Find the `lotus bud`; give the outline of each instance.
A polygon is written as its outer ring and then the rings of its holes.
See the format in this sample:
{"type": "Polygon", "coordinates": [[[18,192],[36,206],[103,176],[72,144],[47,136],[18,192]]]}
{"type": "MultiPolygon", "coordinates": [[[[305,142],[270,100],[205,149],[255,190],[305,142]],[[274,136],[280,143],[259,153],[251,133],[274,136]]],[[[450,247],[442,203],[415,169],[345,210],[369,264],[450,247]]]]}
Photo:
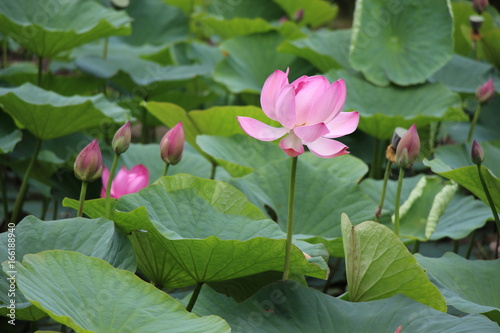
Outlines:
{"type": "Polygon", "coordinates": [[[304,13],[304,9],[300,9],[298,10],[294,13],[293,20],[297,22],[299,22],[303,19],[304,13]]]}
{"type": "Polygon", "coordinates": [[[112,143],[112,147],[116,154],[121,154],[125,152],[129,147],[131,140],[131,134],[130,121],[127,121],[123,126],[118,129],[113,138],[112,143]]]}
{"type": "Polygon", "coordinates": [[[403,167],[407,167],[414,163],[417,159],[420,153],[420,141],[417,130],[414,123],[403,136],[400,141],[396,149],[395,163],[399,166],[403,167]]]}
{"type": "Polygon", "coordinates": [[[477,142],[478,141],[474,140],[472,145],[471,152],[471,158],[474,164],[479,165],[484,161],[485,155],[484,157],[484,152],[482,148],[477,142]]]}
{"type": "Polygon", "coordinates": [[[473,9],[479,14],[480,14],[484,11],[485,11],[489,4],[489,1],[487,0],[473,0],[473,9]]]}
{"type": "Polygon", "coordinates": [[[394,131],[391,142],[391,144],[387,147],[386,152],[386,159],[394,164],[395,162],[396,149],[402,137],[406,132],[407,130],[403,128],[399,127],[397,127],[394,131]]]}
{"type": "Polygon", "coordinates": [[[82,150],[77,157],[74,164],[74,172],[76,177],[81,180],[87,182],[92,181],[96,179],[101,176],[103,168],[102,156],[97,139],[95,139],[82,150]]]}
{"type": "Polygon", "coordinates": [[[173,165],[177,164],[181,159],[184,146],[185,137],[184,136],[184,131],[183,127],[182,122],[179,122],[164,135],[160,143],[160,147],[161,157],[164,162],[173,165]]]}
{"type": "Polygon", "coordinates": [[[476,96],[479,102],[482,103],[486,102],[491,98],[493,97],[494,93],[494,86],[493,79],[491,78],[477,89],[476,92],[476,96]]]}

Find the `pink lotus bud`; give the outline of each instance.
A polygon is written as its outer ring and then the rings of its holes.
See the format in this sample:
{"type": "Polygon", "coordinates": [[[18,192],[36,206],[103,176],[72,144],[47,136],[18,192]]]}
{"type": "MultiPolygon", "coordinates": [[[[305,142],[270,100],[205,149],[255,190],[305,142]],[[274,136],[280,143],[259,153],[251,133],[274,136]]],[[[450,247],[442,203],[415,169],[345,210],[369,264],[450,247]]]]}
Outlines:
{"type": "Polygon", "coordinates": [[[402,325],[398,326],[398,327],[394,333],[400,333],[402,329],[402,325]]]}
{"type": "Polygon", "coordinates": [[[184,146],[185,137],[182,122],[179,122],[164,135],[160,143],[160,147],[161,157],[164,162],[173,165],[177,164],[181,159],[184,146]]]}
{"type": "Polygon", "coordinates": [[[485,11],[489,4],[489,1],[487,0],[473,0],[473,7],[476,12],[480,14],[484,11],[485,11]]]}
{"type": "Polygon", "coordinates": [[[293,19],[293,20],[297,22],[300,22],[303,18],[304,14],[304,10],[302,9],[297,10],[294,14],[293,19]]]}
{"type": "Polygon", "coordinates": [[[121,154],[125,152],[129,147],[131,140],[131,136],[130,121],[127,121],[123,126],[118,129],[113,138],[112,143],[112,147],[116,154],[121,154]]]}
{"type": "Polygon", "coordinates": [[[477,89],[476,92],[476,96],[479,102],[483,103],[487,101],[494,96],[494,86],[493,79],[491,78],[477,89]]]}
{"type": "Polygon", "coordinates": [[[396,151],[396,156],[395,161],[398,166],[407,167],[414,163],[417,159],[419,155],[420,151],[420,140],[416,129],[416,125],[414,123],[402,137],[397,146],[396,151]]]}
{"type": "Polygon", "coordinates": [[[484,157],[484,152],[482,148],[477,142],[478,141],[474,140],[472,145],[471,152],[471,158],[474,164],[475,163],[477,165],[482,163],[484,161],[485,155],[484,157]]]}
{"type": "MultiPolygon", "coordinates": [[[[128,171],[126,167],[122,167],[115,176],[112,182],[110,193],[110,198],[119,198],[124,195],[137,192],[147,186],[149,182],[149,171],[144,165],[140,164],[133,167],[128,171]]],[[[101,197],[106,198],[106,189],[110,173],[108,169],[105,166],[102,175],[102,182],[103,186],[101,190],[101,197]]]]}
{"type": "Polygon", "coordinates": [[[74,165],[74,170],[75,176],[79,179],[83,181],[92,181],[101,176],[102,171],[103,169],[102,156],[97,139],[94,139],[91,143],[86,146],[79,154],[76,159],[74,165]]]}

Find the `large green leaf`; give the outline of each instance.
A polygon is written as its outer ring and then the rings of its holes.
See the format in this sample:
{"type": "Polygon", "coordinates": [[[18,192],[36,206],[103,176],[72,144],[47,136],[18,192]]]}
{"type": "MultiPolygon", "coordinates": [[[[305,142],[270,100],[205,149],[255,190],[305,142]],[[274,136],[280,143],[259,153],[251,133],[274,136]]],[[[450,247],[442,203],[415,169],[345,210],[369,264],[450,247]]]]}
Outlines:
{"type": "Polygon", "coordinates": [[[342,217],[342,229],[344,249],[346,260],[346,270],[349,294],[349,300],[359,302],[388,298],[397,294],[401,293],[415,300],[440,311],[446,312],[446,303],[440,292],[428,279],[423,269],[394,232],[381,224],[374,222],[366,222],[353,226],[345,213],[342,217]]]}
{"type": "Polygon", "coordinates": [[[113,122],[124,123],[127,118],[127,111],[110,102],[102,94],[90,97],[77,96],[67,97],[39,88],[29,83],[27,83],[19,87],[11,88],[0,88],[0,102],[6,112],[38,138],[44,140],[59,137],[79,131],[99,126],[106,122],[113,122]]]}
{"type": "Polygon", "coordinates": [[[387,299],[356,303],[347,302],[333,297],[290,281],[281,281],[265,287],[249,299],[239,304],[228,298],[204,287],[193,310],[198,315],[216,314],[224,318],[229,324],[234,332],[263,332],[270,333],[293,332],[343,333],[350,332],[393,333],[399,326],[403,326],[401,332],[440,332],[445,333],[498,332],[498,326],[486,318],[478,316],[468,316],[461,318],[442,313],[412,300],[402,295],[397,295],[387,299]]]}
{"type": "Polygon", "coordinates": [[[234,177],[239,177],[248,174],[272,161],[280,159],[288,159],[286,154],[276,145],[268,142],[259,141],[246,135],[236,135],[228,137],[201,135],[197,137],[197,143],[203,151],[213,157],[220,166],[224,167],[229,174],[234,177]]]}
{"type": "Polygon", "coordinates": [[[181,331],[198,332],[230,332],[229,326],[217,316],[200,317],[186,311],[179,303],[168,295],[142,280],[133,273],[117,269],[100,259],[89,257],[76,252],[54,250],[25,256],[22,264],[17,265],[17,285],[32,303],[49,314],[53,319],[79,332],[94,332],[98,333],[117,332],[177,332],[181,331]]]}
{"type": "Polygon", "coordinates": [[[297,11],[301,10],[303,11],[303,15],[299,23],[311,25],[314,29],[327,23],[331,22],[336,15],[338,10],[337,6],[334,5],[327,1],[321,0],[272,0],[281,6],[287,13],[290,18],[293,18],[297,11]]]}
{"type": "MultiPolygon", "coordinates": [[[[50,221],[42,221],[32,216],[28,216],[15,227],[15,260],[20,260],[24,255],[54,249],[77,251],[87,255],[103,259],[116,267],[132,271],[136,270],[135,260],[131,245],[124,235],[116,229],[112,221],[100,218],[92,220],[80,218],[50,221]]],[[[19,319],[36,320],[46,315],[31,305],[22,293],[16,293],[16,317],[19,319]]],[[[3,275],[0,281],[0,314],[4,315],[9,311],[5,308],[9,302],[7,296],[8,284],[6,279],[3,275]]],[[[0,263],[10,259],[8,256],[9,232],[5,232],[0,235],[0,263]]]]}
{"type": "MultiPolygon", "coordinates": [[[[296,180],[294,219],[293,232],[298,239],[324,243],[327,247],[331,255],[343,256],[343,250],[339,249],[337,237],[341,237],[340,217],[343,212],[350,214],[356,223],[364,221],[373,217],[377,204],[370,200],[368,196],[362,192],[357,183],[367,172],[367,166],[359,159],[350,155],[338,157],[331,159],[322,159],[310,153],[306,153],[299,157],[296,180]]],[[[263,211],[269,211],[268,207],[277,215],[269,214],[276,219],[282,230],[286,230],[287,223],[290,159],[279,159],[270,162],[243,177],[226,180],[244,192],[252,203],[256,204],[263,211]]]]}
{"type": "Polygon", "coordinates": [[[43,2],[31,0],[5,0],[0,3],[0,31],[14,40],[30,51],[41,57],[53,57],[62,51],[66,51],[78,46],[100,38],[116,35],[125,35],[130,33],[130,18],[124,13],[105,8],[95,1],[86,1],[70,0],[62,2],[43,2]]]}
{"type": "MultiPolygon", "coordinates": [[[[485,194],[479,178],[477,166],[470,166],[453,169],[442,161],[438,159],[431,160],[433,161],[424,160],[424,164],[432,169],[432,171],[446,178],[453,180],[471,192],[483,201],[488,204],[487,198],[485,194]]],[[[481,165],[481,171],[497,211],[500,210],[500,179],[493,175],[489,169],[481,165]]]]}
{"type": "Polygon", "coordinates": [[[266,0],[220,0],[218,1],[209,1],[204,8],[206,12],[220,18],[229,19],[237,17],[252,18],[260,17],[268,21],[272,21],[277,20],[285,15],[285,12],[276,4],[272,1],[266,0]]]}
{"type": "Polygon", "coordinates": [[[338,79],[344,79],[347,87],[347,97],[345,108],[360,111],[360,121],[359,128],[365,132],[381,140],[390,139],[396,127],[408,128],[415,122],[418,128],[436,121],[468,121],[468,118],[461,109],[461,101],[459,95],[451,91],[439,83],[425,84],[412,87],[399,87],[395,86],[379,87],[369,83],[359,76],[343,70],[328,72],[326,76],[331,82],[338,79]]]}
{"type": "Polygon", "coordinates": [[[348,59],[351,35],[351,30],[337,30],[333,31],[328,29],[320,29],[320,30],[309,32],[306,38],[284,41],[278,48],[279,51],[293,54],[306,59],[322,72],[325,72],[331,69],[337,69],[342,67],[349,68],[350,66],[348,59]]]}
{"type": "Polygon", "coordinates": [[[229,20],[225,20],[211,16],[203,16],[199,21],[207,36],[211,36],[215,34],[224,38],[229,38],[257,33],[267,32],[275,29],[272,25],[260,17],[254,18],[249,18],[235,17],[229,20]]]}
{"type": "Polygon", "coordinates": [[[350,61],[353,68],[362,72],[369,81],[380,86],[388,86],[391,82],[405,86],[424,82],[450,59],[453,53],[453,22],[449,0],[411,0],[394,3],[381,0],[358,0],[356,4],[354,17],[350,55],[350,61]]]}
{"type": "MultiPolygon", "coordinates": [[[[161,284],[171,287],[180,287],[200,282],[211,282],[227,280],[272,270],[283,271],[285,235],[273,221],[261,220],[262,214],[257,208],[249,203],[243,194],[230,185],[221,182],[197,178],[189,175],[178,175],[162,178],[155,184],[139,192],[121,197],[117,202],[114,220],[121,229],[128,233],[132,231],[145,232],[159,242],[172,258],[167,264],[181,266],[183,271],[165,279],[161,284]]],[[[294,245],[292,252],[292,272],[318,277],[325,278],[327,269],[322,257],[327,255],[325,251],[320,257],[316,255],[308,262],[302,252],[311,249],[322,249],[324,246],[312,247],[304,243],[296,242],[300,249],[294,245]]],[[[165,271],[179,271],[165,266],[165,271]]]]}
{"type": "Polygon", "coordinates": [[[8,153],[13,151],[17,143],[21,141],[22,137],[22,133],[17,127],[10,117],[6,113],[2,112],[0,114],[0,154],[8,153]]]}
{"type": "Polygon", "coordinates": [[[267,77],[277,69],[286,70],[292,63],[296,59],[293,55],[277,52],[276,49],[280,43],[284,41],[284,37],[275,32],[264,34],[256,34],[248,36],[241,36],[226,40],[221,45],[222,50],[227,53],[226,58],[219,63],[215,70],[214,79],[227,87],[231,92],[236,93],[246,92],[255,93],[259,93],[267,77]]]}
{"type": "Polygon", "coordinates": [[[429,82],[439,82],[446,86],[453,91],[464,93],[475,93],[478,87],[484,83],[483,80],[491,75],[494,71],[494,67],[487,63],[478,61],[458,55],[454,55],[449,62],[429,78],[429,82]]]}
{"type": "Polygon", "coordinates": [[[430,274],[430,278],[438,287],[446,299],[447,303],[457,309],[466,313],[476,314],[481,313],[500,324],[500,290],[497,286],[497,278],[500,273],[500,260],[467,260],[454,253],[446,253],[442,258],[430,258],[419,255],[415,255],[419,262],[430,274]]]}

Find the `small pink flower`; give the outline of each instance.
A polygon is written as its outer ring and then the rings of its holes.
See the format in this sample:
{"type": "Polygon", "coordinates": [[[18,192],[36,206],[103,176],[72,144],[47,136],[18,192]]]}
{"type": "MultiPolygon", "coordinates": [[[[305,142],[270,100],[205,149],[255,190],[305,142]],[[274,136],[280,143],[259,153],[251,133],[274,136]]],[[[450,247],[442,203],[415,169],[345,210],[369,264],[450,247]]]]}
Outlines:
{"type": "Polygon", "coordinates": [[[473,7],[476,12],[480,14],[488,8],[489,2],[488,0],[473,0],[473,7]]]}
{"type": "Polygon", "coordinates": [[[494,83],[492,78],[476,89],[476,96],[480,103],[483,103],[487,101],[494,96],[494,83]]]}
{"type": "Polygon", "coordinates": [[[112,147],[116,154],[121,154],[128,150],[131,140],[131,134],[130,121],[127,121],[123,126],[118,129],[113,138],[112,143],[112,147]]]}
{"type": "Polygon", "coordinates": [[[398,326],[398,327],[394,333],[400,333],[402,330],[402,325],[398,326]]]}
{"type": "Polygon", "coordinates": [[[91,143],[86,146],[79,154],[76,159],[74,165],[74,170],[75,176],[79,179],[83,181],[92,181],[96,179],[102,174],[103,168],[102,156],[97,139],[94,139],[91,143]]]}
{"type": "Polygon", "coordinates": [[[484,152],[482,148],[477,142],[478,141],[474,140],[472,145],[471,152],[471,158],[474,164],[481,164],[484,160],[485,157],[484,152]]]}
{"type": "Polygon", "coordinates": [[[302,76],[290,84],[288,80],[288,69],[286,73],[277,70],[265,80],[260,99],[263,112],[270,118],[281,123],[285,127],[277,128],[270,126],[252,118],[244,117],[237,117],[240,125],[247,134],[261,141],[272,141],[283,137],[280,142],[280,146],[286,154],[292,157],[300,155],[304,152],[303,144],[308,147],[310,151],[320,157],[327,158],[348,154],[347,146],[335,140],[331,140],[351,133],[356,129],[359,121],[359,112],[341,112],[346,96],[346,88],[343,79],[330,84],[324,76],[302,76]]]}
{"type": "Polygon", "coordinates": [[[173,165],[177,164],[181,159],[183,151],[185,139],[184,131],[183,127],[182,122],[179,122],[164,135],[160,143],[160,152],[162,160],[166,163],[173,165]]]}
{"type": "MultiPolygon", "coordinates": [[[[127,171],[126,167],[122,167],[115,176],[112,183],[110,195],[111,198],[119,198],[124,195],[137,192],[148,185],[149,181],[149,171],[144,165],[140,164],[133,167],[127,171]]],[[[103,186],[101,190],[101,197],[106,198],[106,188],[110,172],[105,166],[102,175],[102,182],[103,186]]]]}

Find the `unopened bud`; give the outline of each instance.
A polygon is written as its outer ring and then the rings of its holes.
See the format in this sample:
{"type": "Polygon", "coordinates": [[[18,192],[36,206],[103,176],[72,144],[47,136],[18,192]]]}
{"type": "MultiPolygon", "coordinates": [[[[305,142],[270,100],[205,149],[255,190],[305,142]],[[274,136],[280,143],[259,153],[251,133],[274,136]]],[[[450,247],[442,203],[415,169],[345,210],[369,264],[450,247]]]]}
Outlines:
{"type": "Polygon", "coordinates": [[[476,92],[476,96],[479,102],[482,103],[486,102],[491,98],[493,97],[494,93],[494,86],[493,79],[491,78],[477,89],[476,92]]]}
{"type": "Polygon", "coordinates": [[[474,140],[472,145],[471,152],[471,158],[474,164],[479,165],[484,161],[485,155],[484,157],[484,152],[482,148],[477,142],[478,141],[474,140]]]}
{"type": "Polygon", "coordinates": [[[74,170],[75,176],[79,179],[83,181],[92,181],[96,179],[101,176],[103,168],[102,157],[97,138],[95,139],[80,152],[75,161],[74,166],[74,170]]]}
{"type": "Polygon", "coordinates": [[[489,1],[487,0],[473,0],[473,9],[479,14],[480,14],[484,11],[485,11],[489,4],[489,1]]]}
{"type": "Polygon", "coordinates": [[[296,22],[300,22],[303,18],[304,14],[304,10],[302,9],[300,9],[296,11],[293,17],[293,20],[296,22]]]}
{"type": "Polygon", "coordinates": [[[184,137],[184,130],[181,122],[180,122],[169,130],[163,137],[160,143],[160,151],[162,160],[166,163],[173,165],[177,164],[181,159],[183,151],[185,138],[184,137]]]}
{"type": "Polygon", "coordinates": [[[112,143],[112,147],[116,154],[121,154],[125,152],[129,147],[131,140],[131,134],[130,121],[126,121],[128,122],[118,129],[113,138],[112,143]]]}
{"type": "Polygon", "coordinates": [[[414,163],[417,159],[420,153],[420,140],[416,129],[416,125],[414,123],[403,136],[398,144],[396,151],[396,165],[403,167],[407,167],[414,163]]]}

